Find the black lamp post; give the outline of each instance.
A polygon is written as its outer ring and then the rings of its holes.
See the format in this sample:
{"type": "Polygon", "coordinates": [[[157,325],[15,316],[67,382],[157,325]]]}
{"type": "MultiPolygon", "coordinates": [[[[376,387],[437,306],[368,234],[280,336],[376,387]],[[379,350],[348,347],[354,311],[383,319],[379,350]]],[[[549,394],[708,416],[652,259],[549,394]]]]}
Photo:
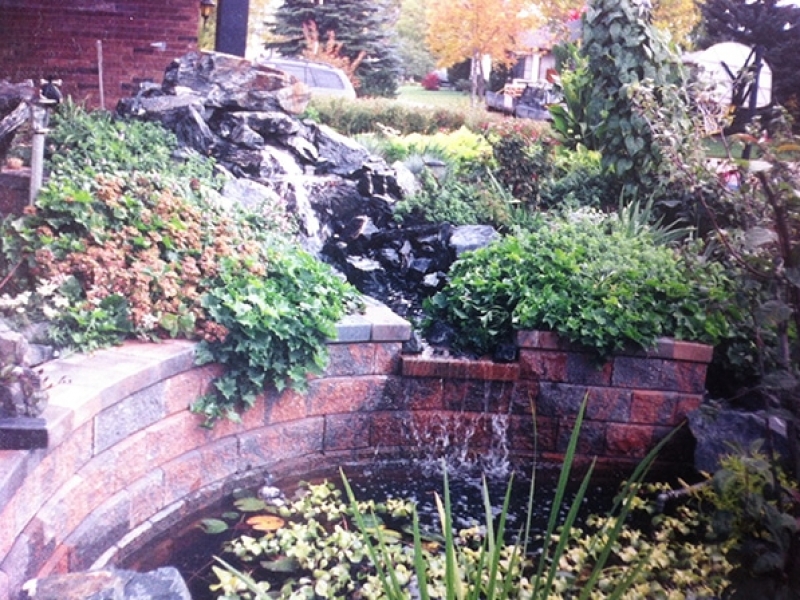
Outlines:
{"type": "Polygon", "coordinates": [[[200,13],[205,23],[214,11],[216,7],[216,0],[200,0],[200,13]]]}

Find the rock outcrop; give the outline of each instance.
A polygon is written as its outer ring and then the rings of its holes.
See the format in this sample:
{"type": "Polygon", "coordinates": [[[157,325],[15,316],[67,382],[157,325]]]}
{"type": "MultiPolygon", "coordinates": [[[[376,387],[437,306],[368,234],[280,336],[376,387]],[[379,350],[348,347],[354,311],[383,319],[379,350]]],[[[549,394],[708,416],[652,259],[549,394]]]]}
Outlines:
{"type": "Polygon", "coordinates": [[[117,112],[126,117],[157,121],[175,133],[184,148],[213,158],[231,176],[221,192],[226,200],[256,209],[262,201],[282,202],[297,219],[304,248],[336,266],[364,293],[380,299],[404,317],[420,309],[420,299],[442,288],[449,265],[463,251],[487,244],[497,233],[486,227],[455,228],[447,224],[398,224],[393,218],[393,205],[405,195],[419,189],[412,173],[398,164],[392,167],[351,139],[313,121],[297,117],[308,101],[307,88],[288,74],[232,56],[214,53],[190,53],[170,63],[161,86],[151,85],[118,104],[117,112]]]}

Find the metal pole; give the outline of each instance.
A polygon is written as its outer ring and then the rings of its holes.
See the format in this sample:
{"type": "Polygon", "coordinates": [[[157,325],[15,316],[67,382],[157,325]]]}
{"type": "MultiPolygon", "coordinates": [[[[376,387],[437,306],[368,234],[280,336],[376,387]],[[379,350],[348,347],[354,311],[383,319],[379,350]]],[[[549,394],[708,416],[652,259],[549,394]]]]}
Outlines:
{"type": "Polygon", "coordinates": [[[100,106],[102,110],[105,110],[105,103],[103,75],[103,62],[102,41],[97,39],[96,43],[98,68],[99,86],[100,106]]]}
{"type": "Polygon", "coordinates": [[[48,113],[46,108],[37,102],[33,102],[30,106],[33,134],[31,156],[31,176],[29,194],[29,205],[33,205],[43,182],[44,145],[47,128],[48,113]]]}

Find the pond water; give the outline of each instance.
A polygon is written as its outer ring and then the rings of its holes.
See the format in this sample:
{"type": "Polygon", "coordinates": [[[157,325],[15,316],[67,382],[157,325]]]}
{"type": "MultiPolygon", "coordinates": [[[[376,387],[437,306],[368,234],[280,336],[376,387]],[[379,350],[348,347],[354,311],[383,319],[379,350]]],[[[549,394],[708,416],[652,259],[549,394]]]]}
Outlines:
{"type": "MultiPolygon", "coordinates": [[[[228,540],[241,535],[243,531],[237,525],[219,534],[208,534],[202,527],[204,519],[230,519],[237,509],[235,505],[237,498],[258,496],[259,490],[242,490],[216,504],[169,531],[140,551],[128,557],[120,567],[143,571],[169,565],[177,567],[188,584],[194,600],[210,600],[218,597],[208,589],[216,580],[211,570],[215,555],[231,560],[231,555],[222,553],[222,545],[228,540]]],[[[443,493],[443,472],[438,462],[415,461],[345,466],[342,470],[350,484],[357,499],[383,502],[388,499],[409,499],[415,502],[423,530],[440,533],[441,528],[434,497],[443,493]]],[[[482,494],[483,478],[485,474],[494,515],[500,513],[508,483],[513,482],[507,521],[507,531],[512,537],[525,526],[531,483],[530,472],[515,472],[511,478],[510,468],[486,474],[472,464],[447,467],[454,529],[466,529],[484,524],[485,511],[482,494]]],[[[535,539],[545,532],[560,468],[556,466],[537,468],[531,515],[531,538],[535,539]]],[[[591,514],[604,513],[610,508],[622,475],[595,477],[581,508],[580,520],[591,514]]],[[[269,490],[277,488],[288,501],[305,489],[302,481],[267,482],[269,490]]],[[[340,472],[316,475],[309,483],[329,482],[342,489],[340,472]]],[[[574,495],[574,489],[568,493],[558,512],[562,519],[570,508],[574,495]]]]}

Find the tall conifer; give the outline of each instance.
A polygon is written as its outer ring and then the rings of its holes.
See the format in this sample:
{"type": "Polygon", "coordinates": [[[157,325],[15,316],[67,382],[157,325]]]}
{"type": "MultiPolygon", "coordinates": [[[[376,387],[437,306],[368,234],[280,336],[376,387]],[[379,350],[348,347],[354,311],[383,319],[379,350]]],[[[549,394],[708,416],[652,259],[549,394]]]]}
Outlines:
{"type": "Polygon", "coordinates": [[[366,57],[357,68],[356,75],[362,83],[357,91],[361,96],[395,96],[397,89],[400,66],[393,27],[398,15],[396,3],[391,0],[286,0],[276,12],[273,32],[282,39],[266,45],[286,56],[301,56],[306,46],[303,34],[303,23],[312,20],[316,22],[321,41],[327,40],[328,32],[333,31],[337,41],[343,43],[341,53],[354,61],[362,51],[366,51],[366,57]]]}

